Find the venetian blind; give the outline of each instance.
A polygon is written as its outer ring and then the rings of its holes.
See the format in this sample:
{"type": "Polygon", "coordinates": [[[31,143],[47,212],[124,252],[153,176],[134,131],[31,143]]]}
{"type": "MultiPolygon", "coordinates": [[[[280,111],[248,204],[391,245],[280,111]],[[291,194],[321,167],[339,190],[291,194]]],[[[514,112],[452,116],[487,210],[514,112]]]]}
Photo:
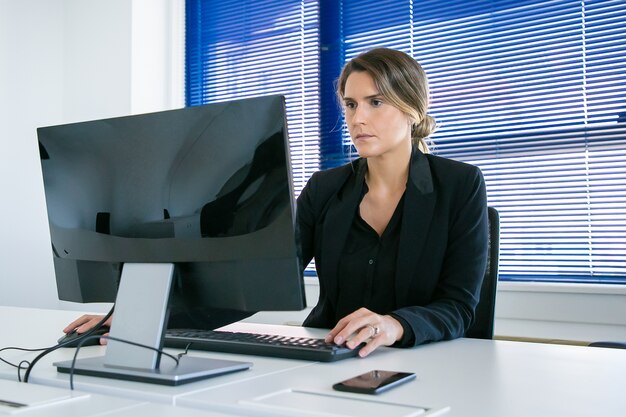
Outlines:
{"type": "Polygon", "coordinates": [[[247,0],[186,0],[186,104],[190,106],[220,101],[280,93],[286,97],[286,102],[291,159],[293,170],[294,188],[297,194],[313,172],[319,168],[319,90],[318,86],[319,62],[318,31],[319,23],[317,2],[308,0],[253,1],[247,0]]]}
{"type": "Polygon", "coordinates": [[[441,125],[434,137],[436,154],[481,166],[487,183],[489,204],[497,208],[501,216],[501,245],[500,274],[503,279],[602,282],[626,282],[626,41],[626,2],[615,0],[559,1],[392,1],[368,2],[344,0],[343,25],[346,59],[374,46],[387,46],[410,52],[424,67],[429,76],[432,95],[431,113],[441,125]]]}

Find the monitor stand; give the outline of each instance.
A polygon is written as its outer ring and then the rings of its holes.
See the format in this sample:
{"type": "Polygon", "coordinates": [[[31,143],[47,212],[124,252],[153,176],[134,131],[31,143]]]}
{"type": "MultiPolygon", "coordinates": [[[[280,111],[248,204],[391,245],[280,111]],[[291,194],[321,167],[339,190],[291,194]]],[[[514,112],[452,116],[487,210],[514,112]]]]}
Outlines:
{"type": "MultiPolygon", "coordinates": [[[[75,360],[73,373],[94,376],[145,382],[166,385],[178,385],[232,372],[249,369],[253,364],[246,362],[220,360],[184,355],[179,360],[178,364],[171,358],[156,352],[163,347],[163,337],[166,326],[167,309],[173,281],[174,265],[170,263],[154,264],[126,263],[123,267],[110,333],[110,337],[117,340],[108,340],[105,356],[75,360]],[[150,347],[154,350],[129,344],[121,341],[129,341],[150,347]]],[[[55,362],[58,371],[64,373],[72,372],[72,361],[55,362]]]]}

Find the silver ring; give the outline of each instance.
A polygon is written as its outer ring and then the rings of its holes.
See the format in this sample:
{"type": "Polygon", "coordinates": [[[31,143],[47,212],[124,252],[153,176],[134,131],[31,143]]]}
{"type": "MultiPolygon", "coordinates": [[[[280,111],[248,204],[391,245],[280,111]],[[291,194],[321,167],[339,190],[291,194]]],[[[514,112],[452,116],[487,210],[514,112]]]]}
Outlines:
{"type": "Polygon", "coordinates": [[[370,324],[365,325],[370,328],[372,330],[372,334],[371,336],[372,338],[377,337],[380,333],[380,328],[376,326],[370,324]]]}

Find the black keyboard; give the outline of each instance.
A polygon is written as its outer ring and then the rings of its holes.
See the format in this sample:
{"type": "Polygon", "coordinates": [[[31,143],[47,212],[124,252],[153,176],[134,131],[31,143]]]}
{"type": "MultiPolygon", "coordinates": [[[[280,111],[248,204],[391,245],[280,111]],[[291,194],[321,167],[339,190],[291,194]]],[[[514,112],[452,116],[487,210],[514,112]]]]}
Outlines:
{"type": "Polygon", "coordinates": [[[170,329],[165,333],[165,347],[185,349],[188,345],[190,349],[274,357],[315,361],[330,362],[356,356],[359,348],[352,350],[346,347],[326,342],[322,339],[259,334],[236,332],[201,330],[170,329]]]}

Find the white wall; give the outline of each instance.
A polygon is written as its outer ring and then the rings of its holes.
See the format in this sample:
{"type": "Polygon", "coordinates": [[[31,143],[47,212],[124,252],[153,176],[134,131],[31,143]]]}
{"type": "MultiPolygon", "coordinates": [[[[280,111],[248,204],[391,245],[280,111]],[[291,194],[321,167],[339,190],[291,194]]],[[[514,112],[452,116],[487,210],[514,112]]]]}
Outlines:
{"type": "Polygon", "coordinates": [[[626,286],[620,285],[536,283],[528,282],[499,282],[496,306],[495,334],[501,336],[526,337],[548,339],[586,341],[588,342],[605,340],[626,341],[626,286]]]}
{"type": "Polygon", "coordinates": [[[168,109],[182,106],[181,86],[183,73],[172,48],[180,39],[181,29],[172,17],[181,17],[181,1],[175,0],[0,0],[0,285],[0,305],[28,306],[50,308],[69,307],[57,300],[36,137],[36,127],[93,119],[168,109]]]}
{"type": "Polygon", "coordinates": [[[56,289],[52,272],[52,264],[45,212],[35,129],[39,126],[57,123],[63,119],[64,8],[61,1],[32,0],[20,1],[0,0],[0,149],[0,304],[5,305],[52,307],[56,305],[56,289]]]}
{"type": "Polygon", "coordinates": [[[132,3],[127,0],[67,0],[59,2],[64,6],[63,23],[63,41],[61,46],[63,53],[63,123],[130,114],[131,106],[131,9],[132,3]]]}

